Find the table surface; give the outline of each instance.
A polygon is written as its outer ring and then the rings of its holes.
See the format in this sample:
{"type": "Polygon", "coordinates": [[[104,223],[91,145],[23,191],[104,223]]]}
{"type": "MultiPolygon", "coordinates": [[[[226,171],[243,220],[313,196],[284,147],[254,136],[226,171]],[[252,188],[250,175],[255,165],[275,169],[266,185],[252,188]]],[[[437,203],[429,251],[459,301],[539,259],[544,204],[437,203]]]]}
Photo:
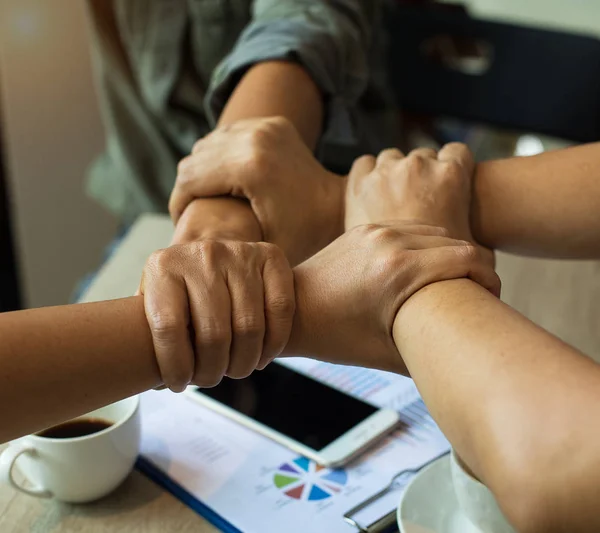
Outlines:
{"type": "MultiPolygon", "coordinates": [[[[112,532],[116,533],[215,532],[215,528],[138,472],[134,472],[116,492],[101,501],[86,505],[61,504],[51,500],[40,500],[17,493],[9,487],[0,485],[0,531],[20,533],[99,533],[112,532]]],[[[593,297],[600,292],[600,263],[538,260],[517,258],[499,253],[498,270],[503,280],[503,299],[538,323],[600,361],[600,298],[593,297]]],[[[134,293],[145,259],[154,250],[167,245],[172,231],[171,222],[164,216],[144,216],[132,229],[115,255],[102,270],[84,299],[90,301],[122,297],[134,293]]]]}

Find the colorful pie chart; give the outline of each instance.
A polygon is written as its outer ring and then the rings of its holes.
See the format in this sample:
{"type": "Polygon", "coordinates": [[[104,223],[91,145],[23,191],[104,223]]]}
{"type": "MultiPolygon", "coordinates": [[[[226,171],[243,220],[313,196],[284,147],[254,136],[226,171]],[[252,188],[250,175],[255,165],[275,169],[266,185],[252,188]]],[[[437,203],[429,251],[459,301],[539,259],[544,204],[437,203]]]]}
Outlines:
{"type": "Polygon", "coordinates": [[[346,484],[348,476],[344,470],[333,470],[323,467],[312,461],[303,457],[300,457],[292,461],[281,465],[275,474],[273,479],[275,486],[281,490],[288,497],[299,500],[317,501],[329,498],[340,492],[346,484]]]}

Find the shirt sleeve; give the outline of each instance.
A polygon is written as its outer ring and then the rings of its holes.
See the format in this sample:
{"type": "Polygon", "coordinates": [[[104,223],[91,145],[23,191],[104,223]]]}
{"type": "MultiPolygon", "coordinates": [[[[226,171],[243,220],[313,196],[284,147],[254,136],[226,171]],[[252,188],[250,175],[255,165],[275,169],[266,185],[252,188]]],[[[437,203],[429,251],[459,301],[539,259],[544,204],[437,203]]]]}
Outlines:
{"type": "Polygon", "coordinates": [[[270,60],[285,59],[297,61],[306,69],[324,95],[326,124],[322,140],[333,144],[350,145],[356,142],[351,114],[368,82],[368,53],[375,10],[376,0],[257,0],[253,3],[252,20],[242,33],[232,51],[214,71],[205,101],[206,113],[214,126],[241,75],[254,64],[270,60]]]}

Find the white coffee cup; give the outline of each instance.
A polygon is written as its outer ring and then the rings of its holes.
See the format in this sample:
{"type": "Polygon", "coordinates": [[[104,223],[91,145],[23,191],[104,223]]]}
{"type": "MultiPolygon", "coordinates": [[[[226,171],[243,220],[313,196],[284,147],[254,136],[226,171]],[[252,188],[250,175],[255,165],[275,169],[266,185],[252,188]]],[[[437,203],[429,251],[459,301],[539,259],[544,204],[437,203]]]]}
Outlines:
{"type": "Polygon", "coordinates": [[[70,438],[49,438],[38,435],[31,435],[12,442],[0,457],[0,479],[23,493],[33,496],[47,498],[52,497],[65,502],[78,503],[89,502],[106,496],[123,482],[133,468],[139,450],[140,434],[139,397],[135,396],[110,405],[74,419],[100,419],[112,424],[102,430],[88,435],[70,438]],[[17,482],[14,475],[15,465],[32,487],[25,487],[17,482]]]}
{"type": "Polygon", "coordinates": [[[517,533],[507,521],[499,507],[491,491],[484,485],[465,470],[453,449],[451,459],[451,468],[454,490],[461,509],[473,524],[484,533],[517,533]]]}

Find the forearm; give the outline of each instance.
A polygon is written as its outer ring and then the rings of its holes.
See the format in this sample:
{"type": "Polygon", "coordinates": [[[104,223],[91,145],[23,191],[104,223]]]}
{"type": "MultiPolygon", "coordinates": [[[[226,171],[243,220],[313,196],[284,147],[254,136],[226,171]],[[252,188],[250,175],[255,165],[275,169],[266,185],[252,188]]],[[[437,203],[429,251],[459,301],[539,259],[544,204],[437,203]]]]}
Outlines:
{"type": "Polygon", "coordinates": [[[577,147],[549,152],[530,157],[522,157],[479,163],[475,174],[471,220],[474,237],[482,244],[489,247],[527,255],[572,258],[600,258],[600,142],[577,147]]]}
{"type": "Polygon", "coordinates": [[[219,119],[219,125],[225,125],[244,119],[274,116],[284,116],[294,125],[309,148],[314,150],[321,133],[323,121],[323,100],[319,89],[305,69],[296,63],[285,61],[269,61],[263,63],[259,63],[248,70],[237,85],[219,119]]]}
{"type": "Polygon", "coordinates": [[[179,244],[206,239],[240,240],[247,242],[258,242],[262,240],[262,232],[259,224],[249,203],[245,200],[231,197],[218,197],[214,198],[200,198],[193,201],[185,210],[177,224],[173,235],[172,244],[179,244]]]}
{"type": "Polygon", "coordinates": [[[97,303],[44,308],[0,314],[0,401],[2,416],[0,423],[0,442],[36,431],[118,400],[160,385],[161,379],[155,359],[150,331],[145,316],[142,296],[97,303]]]}
{"type": "Polygon", "coordinates": [[[600,459],[597,446],[600,430],[591,420],[597,420],[600,413],[600,372],[598,365],[535,325],[469,280],[458,280],[430,285],[409,299],[397,315],[393,329],[395,342],[430,411],[459,454],[478,477],[494,492],[507,516],[524,531],[575,531],[590,531],[600,527],[596,506],[597,488],[600,483],[600,459]],[[556,524],[567,524],[567,529],[553,529],[556,524]]]}
{"type": "MultiPolygon", "coordinates": [[[[219,127],[244,119],[273,116],[284,116],[294,125],[309,148],[314,150],[321,132],[323,116],[323,106],[320,91],[302,67],[294,63],[281,61],[271,61],[255,65],[244,75],[231,96],[219,120],[219,127]]],[[[248,241],[262,241],[262,232],[250,205],[243,200],[228,198],[199,198],[189,204],[177,226],[173,243],[180,243],[207,238],[231,238],[248,241]]]]}

